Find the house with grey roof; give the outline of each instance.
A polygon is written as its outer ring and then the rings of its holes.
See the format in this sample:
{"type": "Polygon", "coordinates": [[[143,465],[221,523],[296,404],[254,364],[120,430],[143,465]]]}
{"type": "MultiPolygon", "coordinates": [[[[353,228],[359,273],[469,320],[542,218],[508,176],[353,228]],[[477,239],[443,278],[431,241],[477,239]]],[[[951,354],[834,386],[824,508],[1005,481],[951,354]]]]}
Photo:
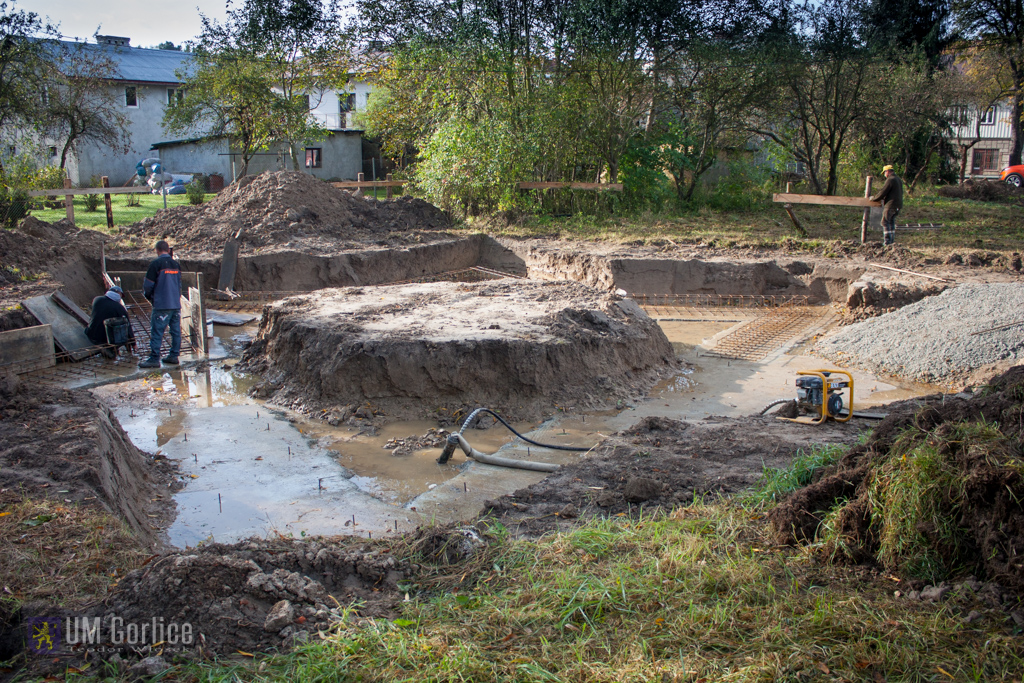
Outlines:
{"type": "MultiPolygon", "coordinates": [[[[186,71],[192,58],[189,52],[132,47],[127,37],[97,35],[95,44],[73,44],[77,48],[97,52],[114,66],[107,82],[112,96],[129,121],[130,151],[126,154],[95,144],[83,143],[68,164],[68,175],[77,185],[87,185],[93,176],[108,176],[112,187],[130,184],[136,173],[136,166],[141,159],[160,157],[165,171],[176,173],[220,174],[230,183],[236,153],[227,137],[218,135],[202,136],[184,140],[169,140],[162,125],[165,109],[174,99],[187,96],[176,74],[186,71]]],[[[305,149],[305,171],[322,178],[356,179],[356,174],[363,171],[362,130],[354,124],[355,113],[366,106],[371,86],[359,81],[351,83],[348,92],[315,93],[315,100],[311,102],[311,115],[328,129],[328,138],[305,149]]],[[[283,168],[285,155],[277,148],[260,154],[249,167],[250,173],[283,168]]]]}
{"type": "Polygon", "coordinates": [[[126,155],[98,144],[83,144],[68,164],[69,177],[77,184],[87,184],[92,176],[108,176],[111,184],[115,186],[125,185],[134,178],[136,163],[149,156],[152,144],[166,137],[161,125],[166,106],[173,98],[181,96],[180,82],[175,74],[186,66],[191,58],[191,53],[175,51],[131,47],[129,38],[97,35],[95,44],[74,44],[75,48],[97,53],[115,67],[109,78],[108,84],[113,100],[121,108],[129,123],[130,150],[126,155]]]}

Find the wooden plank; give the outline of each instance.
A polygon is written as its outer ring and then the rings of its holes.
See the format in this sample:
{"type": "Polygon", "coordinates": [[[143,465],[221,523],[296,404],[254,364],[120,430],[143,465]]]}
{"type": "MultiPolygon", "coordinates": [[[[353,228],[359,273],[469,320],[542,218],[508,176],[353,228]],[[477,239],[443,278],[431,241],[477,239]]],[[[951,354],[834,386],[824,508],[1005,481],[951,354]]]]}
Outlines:
{"type": "Polygon", "coordinates": [[[51,325],[39,325],[0,333],[0,366],[11,366],[16,373],[28,371],[45,367],[51,367],[55,365],[54,340],[51,325]]]}
{"type": "Polygon", "coordinates": [[[51,325],[54,342],[60,350],[68,354],[75,361],[81,360],[98,352],[91,341],[86,337],[83,326],[74,316],[60,308],[49,296],[44,295],[31,298],[22,302],[22,306],[28,310],[40,323],[51,325]]]}
{"type": "MultiPolygon", "coordinates": [[[[866,242],[868,229],[870,222],[870,215],[871,209],[869,207],[864,209],[861,230],[861,240],[862,244],[866,242]]],[[[869,199],[871,195],[873,177],[869,175],[866,177],[864,197],[869,199]]]]}
{"type": "Polygon", "coordinates": [[[225,245],[223,252],[217,289],[225,291],[233,288],[236,272],[239,249],[239,242],[235,239],[229,239],[225,245]]]}
{"type": "Polygon", "coordinates": [[[880,264],[872,263],[868,263],[869,266],[875,267],[887,270],[916,276],[947,283],[951,281],[942,278],[908,270],[901,269],[880,264]]]}
{"type": "Polygon", "coordinates": [[[241,326],[249,323],[257,319],[257,315],[253,314],[221,311],[214,309],[207,309],[207,319],[211,322],[215,324],[230,326],[241,326]]]}
{"type": "Polygon", "coordinates": [[[878,207],[882,206],[881,202],[873,202],[868,199],[857,197],[812,195],[781,193],[775,193],[773,196],[773,202],[780,203],[803,204],[831,205],[844,206],[871,207],[878,207]]]}
{"type": "Polygon", "coordinates": [[[341,181],[329,183],[334,187],[342,189],[361,188],[373,188],[382,187],[386,188],[395,187],[400,187],[405,185],[408,181],[341,181]]]}
{"type": "Polygon", "coordinates": [[[91,317],[61,291],[57,291],[51,295],[55,302],[63,309],[77,318],[83,325],[88,326],[91,317]]]}
{"type": "Polygon", "coordinates": [[[521,182],[517,184],[520,190],[537,189],[572,189],[587,190],[610,191],[623,191],[623,183],[596,183],[574,182],[521,182]]]}
{"type": "MultiPolygon", "coordinates": [[[[74,224],[74,215],[73,196],[70,194],[65,194],[65,201],[66,217],[71,224],[74,224]]],[[[72,183],[70,178],[64,178],[63,185],[65,189],[72,189],[72,183]]]]}
{"type": "Polygon", "coordinates": [[[86,195],[146,195],[150,194],[150,188],[139,185],[136,187],[76,187],[61,189],[29,189],[29,197],[62,197],[86,195]]]}

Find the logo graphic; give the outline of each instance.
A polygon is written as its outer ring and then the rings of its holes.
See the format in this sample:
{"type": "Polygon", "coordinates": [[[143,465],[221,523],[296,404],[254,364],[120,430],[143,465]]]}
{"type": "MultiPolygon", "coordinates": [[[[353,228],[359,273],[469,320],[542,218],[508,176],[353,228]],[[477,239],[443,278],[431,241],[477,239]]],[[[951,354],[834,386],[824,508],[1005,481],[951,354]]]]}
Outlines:
{"type": "Polygon", "coordinates": [[[56,653],[60,647],[60,621],[54,618],[34,617],[26,620],[28,631],[28,647],[31,652],[44,655],[56,653]]]}

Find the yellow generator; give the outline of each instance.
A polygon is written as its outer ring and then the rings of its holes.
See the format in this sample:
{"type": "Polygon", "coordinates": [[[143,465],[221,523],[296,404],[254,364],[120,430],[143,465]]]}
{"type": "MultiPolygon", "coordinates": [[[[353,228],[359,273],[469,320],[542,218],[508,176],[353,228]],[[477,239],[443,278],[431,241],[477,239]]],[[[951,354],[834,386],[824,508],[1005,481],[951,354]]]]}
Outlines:
{"type": "Polygon", "coordinates": [[[840,422],[849,421],[853,414],[853,402],[854,380],[850,373],[839,370],[810,370],[798,372],[796,383],[798,412],[807,414],[792,418],[777,418],[800,423],[818,425],[830,419],[840,422]],[[847,393],[847,400],[844,405],[843,392],[847,393]]]}

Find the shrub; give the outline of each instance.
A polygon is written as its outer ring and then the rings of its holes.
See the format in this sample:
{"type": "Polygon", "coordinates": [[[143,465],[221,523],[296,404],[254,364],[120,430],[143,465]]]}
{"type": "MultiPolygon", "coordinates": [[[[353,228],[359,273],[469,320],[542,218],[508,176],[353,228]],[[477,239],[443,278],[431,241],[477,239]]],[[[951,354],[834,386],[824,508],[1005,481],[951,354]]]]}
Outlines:
{"type": "Polygon", "coordinates": [[[203,203],[205,195],[205,184],[203,176],[196,176],[186,187],[186,195],[190,204],[193,205],[199,205],[203,203]]]}
{"type": "MultiPolygon", "coordinates": [[[[86,211],[93,212],[97,210],[101,200],[101,196],[97,194],[91,194],[83,196],[86,207],[86,211]]],[[[90,178],[88,187],[99,187],[101,184],[101,179],[97,176],[94,175],[90,178]]]]}

